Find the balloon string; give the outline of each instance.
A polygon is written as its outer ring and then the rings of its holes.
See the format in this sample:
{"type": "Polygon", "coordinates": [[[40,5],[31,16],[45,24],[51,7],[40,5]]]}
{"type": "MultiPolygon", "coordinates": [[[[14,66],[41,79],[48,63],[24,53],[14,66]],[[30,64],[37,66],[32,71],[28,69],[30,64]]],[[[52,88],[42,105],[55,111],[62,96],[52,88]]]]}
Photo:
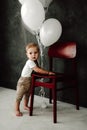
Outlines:
{"type": "Polygon", "coordinates": [[[38,42],[40,48],[41,56],[44,56],[44,49],[43,51],[44,47],[41,42],[40,39],[39,32],[37,35],[36,33],[36,38],[38,42]]]}
{"type": "Polygon", "coordinates": [[[45,97],[45,92],[43,87],[42,86],[39,92],[39,94],[41,97],[45,97]]]}
{"type": "MultiPolygon", "coordinates": [[[[36,39],[37,39],[40,50],[41,53],[40,58],[40,65],[43,69],[44,65],[44,49],[45,49],[40,40],[40,37],[38,32],[36,35],[36,39]]],[[[45,91],[43,87],[41,87],[39,94],[40,96],[44,97],[45,95],[45,91]]],[[[44,81],[43,77],[42,79],[39,80],[44,81]]]]}
{"type": "MultiPolygon", "coordinates": [[[[43,69],[44,66],[44,52],[45,48],[41,42],[40,37],[40,32],[38,30],[36,33],[36,37],[40,50],[41,55],[40,58],[40,64],[43,69]]],[[[39,95],[43,97],[45,97],[45,91],[43,87],[42,86],[39,92],[39,95]]],[[[50,0],[48,6],[44,7],[45,14],[45,16],[48,11],[49,4],[54,0],[50,0]]],[[[43,77],[41,80],[44,81],[43,77]]]]}

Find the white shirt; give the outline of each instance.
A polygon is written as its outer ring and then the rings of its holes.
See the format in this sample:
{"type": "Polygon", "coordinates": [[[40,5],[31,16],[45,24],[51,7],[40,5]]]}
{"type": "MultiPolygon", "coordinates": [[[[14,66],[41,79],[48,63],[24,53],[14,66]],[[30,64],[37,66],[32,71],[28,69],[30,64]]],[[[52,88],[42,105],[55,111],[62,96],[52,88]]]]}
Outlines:
{"type": "Polygon", "coordinates": [[[21,75],[23,77],[31,77],[31,74],[33,70],[31,69],[36,66],[35,62],[29,59],[28,61],[27,59],[25,66],[23,68],[21,75]]]}

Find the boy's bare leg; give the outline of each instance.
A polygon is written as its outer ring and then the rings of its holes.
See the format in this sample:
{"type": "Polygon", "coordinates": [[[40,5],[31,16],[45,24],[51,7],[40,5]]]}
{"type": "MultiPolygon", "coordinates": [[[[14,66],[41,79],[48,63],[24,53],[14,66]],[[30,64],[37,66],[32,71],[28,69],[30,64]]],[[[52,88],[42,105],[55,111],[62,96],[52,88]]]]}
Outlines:
{"type": "Polygon", "coordinates": [[[20,111],[20,102],[16,101],[15,104],[15,112],[16,116],[22,116],[23,115],[20,111]]]}
{"type": "Polygon", "coordinates": [[[29,105],[28,107],[29,98],[24,98],[24,109],[29,111],[29,105]]]}

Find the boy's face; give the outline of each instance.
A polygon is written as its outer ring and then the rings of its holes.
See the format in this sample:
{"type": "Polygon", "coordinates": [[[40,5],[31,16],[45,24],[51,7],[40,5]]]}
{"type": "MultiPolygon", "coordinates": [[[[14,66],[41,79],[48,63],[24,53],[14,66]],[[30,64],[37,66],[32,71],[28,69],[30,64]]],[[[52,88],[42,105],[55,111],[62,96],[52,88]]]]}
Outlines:
{"type": "Polygon", "coordinates": [[[38,59],[39,55],[38,49],[36,47],[32,47],[28,49],[26,54],[29,59],[34,61],[38,59]]]}

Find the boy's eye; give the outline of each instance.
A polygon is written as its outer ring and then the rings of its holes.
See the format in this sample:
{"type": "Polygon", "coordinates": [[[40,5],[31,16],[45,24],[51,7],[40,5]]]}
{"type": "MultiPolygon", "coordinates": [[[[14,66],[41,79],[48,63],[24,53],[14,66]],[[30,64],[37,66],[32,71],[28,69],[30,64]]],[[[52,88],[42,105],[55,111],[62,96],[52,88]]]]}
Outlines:
{"type": "Polygon", "coordinates": [[[37,54],[37,52],[34,53],[37,54]]]}
{"type": "Polygon", "coordinates": [[[37,52],[29,52],[30,55],[39,53],[37,52]]]}

